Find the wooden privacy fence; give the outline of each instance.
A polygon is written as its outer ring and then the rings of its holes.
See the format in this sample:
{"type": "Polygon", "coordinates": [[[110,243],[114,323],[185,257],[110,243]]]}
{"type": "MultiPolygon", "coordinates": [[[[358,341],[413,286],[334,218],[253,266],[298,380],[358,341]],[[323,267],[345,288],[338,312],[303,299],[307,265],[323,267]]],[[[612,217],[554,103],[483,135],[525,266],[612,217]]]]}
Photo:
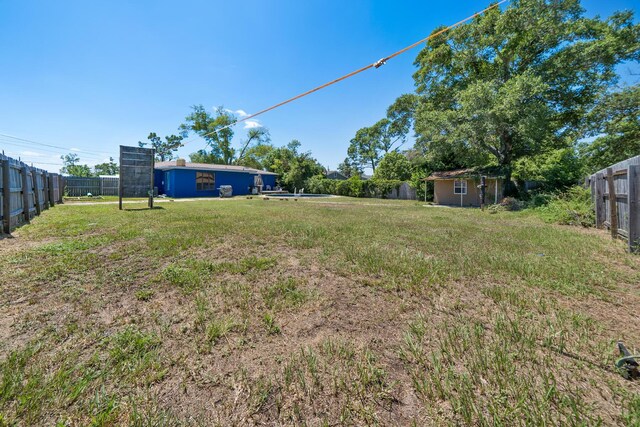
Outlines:
{"type": "Polygon", "coordinates": [[[119,182],[119,177],[79,177],[71,176],[65,178],[65,194],[69,196],[76,197],[86,196],[89,192],[94,196],[118,196],[119,182]]]}
{"type": "Polygon", "coordinates": [[[7,234],[22,224],[29,223],[31,219],[46,209],[53,206],[57,203],[62,203],[63,191],[63,177],[58,174],[53,174],[41,169],[33,168],[22,162],[0,154],[0,219],[2,223],[2,233],[7,234]]]}
{"type": "Polygon", "coordinates": [[[610,230],[613,238],[622,237],[628,240],[630,252],[640,252],[640,156],[636,156],[599,171],[589,177],[588,182],[590,186],[596,214],[596,227],[601,228],[606,228],[610,230]]]}

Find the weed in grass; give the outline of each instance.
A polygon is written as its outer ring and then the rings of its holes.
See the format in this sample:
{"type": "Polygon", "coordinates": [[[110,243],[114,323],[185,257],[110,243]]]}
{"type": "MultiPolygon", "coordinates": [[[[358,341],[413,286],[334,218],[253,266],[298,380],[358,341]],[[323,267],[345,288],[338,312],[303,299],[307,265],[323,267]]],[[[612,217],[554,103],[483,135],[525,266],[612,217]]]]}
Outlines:
{"type": "Polygon", "coordinates": [[[155,334],[143,332],[135,328],[130,326],[112,336],[109,341],[109,361],[115,372],[131,383],[137,383],[148,384],[158,380],[164,375],[164,371],[161,365],[158,353],[158,349],[161,343],[159,338],[155,334]]]}
{"type": "Polygon", "coordinates": [[[281,329],[280,327],[276,322],[276,320],[273,314],[269,313],[265,313],[263,317],[263,323],[269,335],[276,335],[281,333],[281,329]]]}
{"type": "Polygon", "coordinates": [[[199,288],[201,284],[201,279],[196,271],[174,265],[170,265],[163,270],[162,275],[166,281],[173,285],[178,286],[186,292],[190,292],[199,288]]]}
{"type": "Polygon", "coordinates": [[[228,318],[221,318],[217,319],[211,319],[208,323],[206,329],[206,334],[207,342],[211,345],[215,345],[220,339],[224,337],[237,326],[236,322],[232,319],[228,318]]]}
{"type": "Polygon", "coordinates": [[[261,258],[259,257],[251,256],[236,262],[224,262],[207,264],[209,271],[213,273],[226,273],[243,275],[253,271],[260,271],[267,270],[275,266],[277,262],[275,258],[261,258]]]}
{"type": "Polygon", "coordinates": [[[494,314],[490,328],[466,319],[431,330],[437,338],[435,350],[426,351],[423,331],[427,324],[422,317],[410,326],[399,353],[411,376],[414,389],[427,402],[435,400],[445,400],[449,402],[454,415],[461,422],[468,425],[511,425],[523,422],[527,424],[543,422],[553,424],[572,420],[587,424],[601,422],[584,399],[582,389],[568,389],[566,378],[558,379],[554,372],[555,364],[553,355],[539,352],[546,329],[526,317],[509,313],[503,309],[494,314]],[[526,405],[521,399],[523,395],[528,397],[526,405]]]}
{"type": "Polygon", "coordinates": [[[285,308],[295,308],[305,303],[308,298],[308,293],[301,289],[300,290],[299,279],[289,278],[285,280],[280,280],[274,284],[262,289],[262,294],[264,302],[267,308],[271,310],[277,310],[285,308]]]}
{"type": "Polygon", "coordinates": [[[321,406],[331,401],[333,410],[324,409],[333,421],[348,424],[365,424],[372,425],[379,424],[378,411],[383,408],[388,410],[395,401],[394,384],[389,382],[387,372],[379,363],[375,354],[368,348],[356,349],[350,343],[325,339],[318,348],[306,347],[283,363],[282,374],[278,382],[276,401],[282,402],[284,414],[295,420],[304,420],[308,402],[315,402],[321,406]]]}
{"type": "Polygon", "coordinates": [[[155,293],[153,290],[149,289],[141,289],[137,291],[136,291],[135,295],[137,300],[142,301],[148,301],[153,297],[155,293]]]}

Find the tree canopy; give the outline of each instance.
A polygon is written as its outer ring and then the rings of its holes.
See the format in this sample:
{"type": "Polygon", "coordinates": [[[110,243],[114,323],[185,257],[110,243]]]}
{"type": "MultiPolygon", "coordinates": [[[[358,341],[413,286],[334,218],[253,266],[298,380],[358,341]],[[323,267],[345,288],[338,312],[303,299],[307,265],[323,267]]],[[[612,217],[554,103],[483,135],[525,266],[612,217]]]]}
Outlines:
{"type": "Polygon", "coordinates": [[[192,108],[192,113],[185,118],[185,123],[181,124],[179,128],[183,137],[187,137],[190,132],[194,132],[204,139],[211,150],[210,155],[210,159],[215,159],[214,163],[231,164],[235,158],[236,151],[232,145],[232,141],[234,134],[233,127],[225,127],[233,124],[237,121],[236,117],[230,112],[221,106],[217,108],[213,114],[209,113],[202,105],[194,105],[192,108]]]}
{"type": "Polygon", "coordinates": [[[412,172],[412,166],[408,158],[404,154],[396,152],[390,152],[385,155],[380,162],[373,176],[374,179],[391,180],[396,180],[405,181],[411,178],[412,172]]]}
{"type": "Polygon", "coordinates": [[[88,177],[93,175],[91,169],[88,165],[84,164],[85,165],[80,164],[80,159],[78,155],[74,153],[70,153],[60,157],[63,162],[63,166],[60,171],[62,174],[66,174],[72,176],[84,177],[88,177]]]}
{"type": "Polygon", "coordinates": [[[320,163],[307,152],[300,152],[301,143],[297,140],[292,140],[288,145],[271,150],[266,156],[264,160],[264,165],[266,169],[279,175],[278,179],[280,184],[291,192],[295,189],[299,190],[304,187],[304,183],[309,178],[316,175],[323,175],[324,169],[320,163]]]}
{"type": "Polygon", "coordinates": [[[608,94],[594,109],[590,115],[590,123],[592,124],[591,135],[597,137],[593,142],[584,144],[580,147],[585,160],[588,171],[592,173],[633,156],[640,154],[640,85],[636,85],[608,94]]]}
{"type": "Polygon", "coordinates": [[[96,164],[94,167],[94,171],[95,175],[117,175],[119,172],[119,167],[112,157],[110,157],[109,162],[105,162],[100,164],[96,164]]]}
{"type": "Polygon", "coordinates": [[[270,139],[268,130],[263,127],[248,128],[246,139],[241,142],[238,148],[233,147],[233,138],[235,133],[232,125],[236,123],[237,119],[233,113],[221,106],[216,108],[213,114],[209,113],[202,105],[194,105],[192,111],[185,119],[185,123],[180,125],[181,136],[187,137],[190,132],[196,133],[206,141],[211,151],[202,149],[190,155],[190,160],[206,163],[237,164],[243,165],[256,164],[257,158],[268,149],[258,147],[262,145],[268,146],[270,139]]]}
{"type": "Polygon", "coordinates": [[[165,161],[172,160],[174,152],[178,150],[182,145],[183,136],[175,135],[165,136],[164,142],[155,132],[151,132],[147,138],[150,142],[138,142],[139,147],[145,147],[149,144],[155,151],[155,157],[157,161],[165,161]]]}
{"type": "Polygon", "coordinates": [[[416,147],[424,152],[452,153],[468,166],[497,163],[509,177],[515,161],[523,157],[565,148],[582,136],[587,115],[598,99],[616,80],[615,66],[622,61],[639,59],[640,26],[633,23],[632,12],[617,12],[608,19],[586,18],[578,0],[516,0],[506,10],[492,9],[470,22],[431,39],[417,57],[414,78],[419,98],[415,110],[416,147]]]}

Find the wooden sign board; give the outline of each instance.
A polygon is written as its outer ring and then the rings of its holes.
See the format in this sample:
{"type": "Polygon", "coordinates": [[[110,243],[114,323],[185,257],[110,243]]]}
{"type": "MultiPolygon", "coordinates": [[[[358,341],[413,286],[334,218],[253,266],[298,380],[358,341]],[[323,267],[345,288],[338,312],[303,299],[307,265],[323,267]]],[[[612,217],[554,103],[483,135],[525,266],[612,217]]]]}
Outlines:
{"type": "Polygon", "coordinates": [[[149,207],[153,208],[154,168],[155,150],[146,148],[124,146],[120,146],[120,160],[119,173],[120,177],[119,184],[119,207],[122,211],[122,197],[149,197],[149,207]]]}

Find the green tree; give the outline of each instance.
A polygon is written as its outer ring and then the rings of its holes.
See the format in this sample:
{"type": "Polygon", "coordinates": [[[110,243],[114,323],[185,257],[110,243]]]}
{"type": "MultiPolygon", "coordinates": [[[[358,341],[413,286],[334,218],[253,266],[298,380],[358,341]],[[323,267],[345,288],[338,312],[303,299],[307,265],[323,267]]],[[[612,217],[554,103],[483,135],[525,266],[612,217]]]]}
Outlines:
{"type": "Polygon", "coordinates": [[[264,165],[267,170],[277,173],[279,182],[282,186],[290,191],[295,189],[299,190],[304,187],[305,181],[316,175],[323,175],[324,169],[322,165],[308,152],[299,152],[301,144],[298,140],[292,140],[287,146],[276,148],[269,152],[264,161],[264,165]]]}
{"type": "Polygon", "coordinates": [[[375,172],[377,166],[383,156],[389,152],[396,151],[406,142],[407,135],[411,129],[414,119],[414,115],[419,98],[413,94],[403,94],[387,109],[387,117],[380,120],[372,126],[359,129],[354,137],[350,142],[348,153],[349,164],[355,166],[361,173],[363,167],[369,167],[375,172]]]}
{"type": "Polygon", "coordinates": [[[78,164],[80,163],[80,159],[78,155],[74,153],[70,153],[60,157],[63,162],[63,166],[60,171],[63,175],[64,174],[72,176],[87,177],[93,176],[93,175],[89,166],[85,164],[84,165],[78,164]]]}
{"type": "Polygon", "coordinates": [[[338,166],[336,170],[349,179],[351,176],[360,176],[363,172],[362,167],[357,163],[353,161],[347,156],[338,166]]]}
{"type": "Polygon", "coordinates": [[[580,147],[588,168],[588,172],[592,173],[633,156],[640,155],[640,85],[636,84],[605,96],[590,114],[590,123],[594,125],[591,130],[591,136],[599,135],[593,142],[584,144],[580,147]]]}
{"type": "Polygon", "coordinates": [[[204,149],[201,149],[196,152],[189,154],[190,162],[197,163],[219,164],[223,164],[223,159],[217,156],[212,152],[208,151],[204,149]]]}
{"type": "Polygon", "coordinates": [[[393,150],[397,150],[405,141],[409,122],[404,118],[396,122],[387,118],[383,118],[370,127],[361,128],[350,142],[348,150],[348,155],[352,163],[359,165],[361,167],[370,167],[374,172],[382,156],[393,150]]]}
{"type": "Polygon", "coordinates": [[[268,130],[262,127],[252,128],[248,130],[247,139],[243,143],[236,160],[234,162],[237,164],[244,165],[248,162],[254,162],[256,154],[257,156],[263,151],[257,146],[267,146],[270,140],[270,136],[268,130]],[[250,155],[254,156],[253,160],[248,158],[250,155]]]}
{"type": "Polygon", "coordinates": [[[455,152],[465,157],[465,163],[495,162],[502,168],[505,175],[510,178],[514,162],[520,158],[551,150],[567,148],[567,142],[580,138],[586,112],[592,108],[599,95],[616,81],[615,66],[624,60],[637,60],[639,56],[640,26],[633,24],[633,12],[618,12],[606,20],[585,17],[578,0],[515,0],[506,10],[492,9],[471,22],[431,39],[419,54],[415,63],[418,69],[414,75],[419,100],[415,113],[415,129],[418,135],[417,145],[425,152],[455,148],[455,152]]]}
{"type": "Polygon", "coordinates": [[[411,178],[412,172],[411,164],[407,157],[404,154],[396,152],[390,152],[385,155],[380,162],[378,167],[373,175],[373,179],[382,180],[394,180],[405,181],[411,178]]]}
{"type": "Polygon", "coordinates": [[[155,157],[157,161],[165,161],[172,160],[174,152],[183,146],[182,141],[185,137],[176,135],[165,136],[164,142],[155,132],[151,132],[147,138],[150,142],[146,143],[139,141],[138,143],[139,147],[145,147],[149,144],[155,151],[155,157]]]}
{"type": "Polygon", "coordinates": [[[514,162],[513,175],[517,182],[532,181],[540,183],[543,189],[552,191],[557,190],[563,190],[579,183],[584,177],[584,165],[582,160],[574,148],[565,148],[549,151],[536,156],[523,157],[514,162]]]}
{"type": "Polygon", "coordinates": [[[94,175],[116,175],[119,173],[119,169],[118,164],[114,162],[114,158],[110,157],[108,162],[101,163],[94,166],[94,175]]]}
{"type": "Polygon", "coordinates": [[[235,116],[221,106],[215,110],[215,114],[211,114],[201,105],[194,105],[192,108],[192,113],[185,118],[185,123],[180,125],[181,135],[186,138],[190,132],[196,133],[206,141],[211,150],[211,158],[220,159],[222,164],[232,164],[235,159],[236,150],[232,147],[232,141],[234,134],[232,126],[237,120],[235,116]]]}
{"type": "Polygon", "coordinates": [[[271,144],[265,143],[258,143],[248,148],[242,158],[237,160],[236,164],[262,170],[266,168],[265,161],[269,154],[274,148],[271,144]]]}

